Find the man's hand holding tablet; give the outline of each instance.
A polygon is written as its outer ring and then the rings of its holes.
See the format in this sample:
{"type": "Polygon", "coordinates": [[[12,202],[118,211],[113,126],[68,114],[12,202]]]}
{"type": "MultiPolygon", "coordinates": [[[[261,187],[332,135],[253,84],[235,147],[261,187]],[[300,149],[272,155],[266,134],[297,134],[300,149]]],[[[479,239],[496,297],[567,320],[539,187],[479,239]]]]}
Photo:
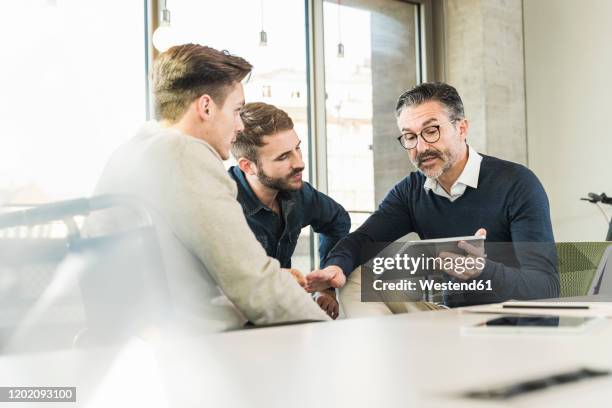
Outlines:
{"type": "MultiPolygon", "coordinates": [[[[449,275],[464,281],[478,277],[482,272],[484,268],[484,262],[474,262],[478,258],[485,258],[484,239],[477,244],[473,245],[464,241],[460,241],[457,245],[458,247],[466,252],[466,255],[461,255],[451,252],[444,251],[439,253],[438,256],[443,259],[450,258],[454,259],[453,265],[463,265],[461,273],[452,268],[443,268],[443,271],[449,275]],[[466,262],[467,258],[471,258],[472,262],[466,262]],[[457,260],[462,257],[461,261],[457,260]]],[[[475,233],[475,236],[479,236],[486,237],[486,230],[482,228],[475,233]]]]}

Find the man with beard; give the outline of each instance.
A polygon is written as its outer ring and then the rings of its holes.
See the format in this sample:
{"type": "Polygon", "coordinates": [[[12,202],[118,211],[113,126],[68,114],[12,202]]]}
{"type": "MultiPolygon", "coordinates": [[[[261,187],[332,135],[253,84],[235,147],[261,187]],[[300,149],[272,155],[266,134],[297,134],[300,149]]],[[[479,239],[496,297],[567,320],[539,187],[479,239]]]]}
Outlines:
{"type": "MultiPolygon", "coordinates": [[[[319,253],[321,260],[325,258],[332,247],[350,231],[350,217],[341,205],[302,180],[302,174],[305,167],[300,146],[301,142],[287,113],[271,105],[263,103],[249,103],[244,106],[240,114],[245,128],[237,135],[232,151],[239,165],[229,168],[229,175],[235,180],[238,187],[238,200],[241,204],[249,226],[270,257],[278,259],[282,268],[291,268],[291,258],[295,249],[302,227],[311,226],[319,235],[319,253]]],[[[335,297],[335,290],[317,293],[317,303],[333,318],[338,317],[338,304],[335,297]]],[[[305,280],[299,271],[292,269],[294,276],[305,284],[305,280]]]]}
{"type": "MultiPolygon", "coordinates": [[[[467,292],[444,298],[446,306],[455,306],[496,302],[512,299],[552,298],[559,295],[559,277],[556,268],[556,257],[547,196],[537,177],[524,166],[489,156],[481,155],[467,144],[468,122],[465,118],[462,100],[454,87],[443,83],[424,83],[401,95],[396,106],[397,124],[401,134],[398,138],[399,146],[407,151],[409,159],[420,171],[411,173],[392,188],[373,215],[359,228],[339,242],[324,261],[325,268],[314,271],[307,276],[307,290],[312,291],[344,286],[347,276],[351,275],[348,286],[360,290],[360,277],[350,273],[357,267],[368,261],[366,253],[373,244],[394,241],[413,231],[422,239],[430,239],[472,235],[486,235],[487,260],[460,271],[444,267],[445,280],[468,282],[475,280],[490,281],[493,289],[488,292],[467,292]],[[496,262],[491,255],[495,249],[500,250],[500,245],[489,245],[490,242],[509,243],[499,254],[506,262],[496,262]]],[[[459,246],[468,253],[461,261],[482,255],[479,249],[464,242],[459,246]]],[[[359,302],[359,298],[354,292],[350,299],[359,302]]],[[[345,290],[339,296],[344,304],[345,290]]]]}

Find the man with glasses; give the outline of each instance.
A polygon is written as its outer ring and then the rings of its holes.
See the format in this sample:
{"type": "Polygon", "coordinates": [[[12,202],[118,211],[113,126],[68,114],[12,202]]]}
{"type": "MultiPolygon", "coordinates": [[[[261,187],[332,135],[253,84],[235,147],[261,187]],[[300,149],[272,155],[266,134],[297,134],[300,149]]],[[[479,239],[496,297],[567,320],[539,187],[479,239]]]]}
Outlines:
{"type": "MultiPolygon", "coordinates": [[[[451,268],[444,268],[445,280],[467,282],[477,279],[491,282],[493,290],[489,292],[464,292],[444,299],[447,306],[455,306],[503,301],[509,299],[555,298],[559,293],[559,283],[547,195],[537,177],[524,166],[489,156],[481,155],[467,144],[468,122],[464,116],[463,102],[454,87],[443,83],[424,83],[406,92],[399,98],[396,108],[397,123],[400,130],[399,145],[407,151],[409,159],[420,171],[411,173],[392,188],[373,215],[358,229],[339,242],[324,261],[324,268],[307,275],[307,290],[321,290],[328,286],[339,288],[345,285],[347,276],[354,287],[360,288],[359,273],[351,275],[352,270],[369,260],[365,254],[368,245],[394,241],[412,232],[417,233],[421,239],[430,239],[474,235],[486,235],[487,242],[510,243],[511,253],[503,263],[492,260],[491,256],[483,263],[459,272],[451,268]],[[531,246],[518,243],[545,243],[536,254],[531,246]]],[[[462,242],[459,246],[471,257],[482,255],[481,249],[462,242]]],[[[348,288],[340,294],[343,304],[345,296],[348,288]]]]}

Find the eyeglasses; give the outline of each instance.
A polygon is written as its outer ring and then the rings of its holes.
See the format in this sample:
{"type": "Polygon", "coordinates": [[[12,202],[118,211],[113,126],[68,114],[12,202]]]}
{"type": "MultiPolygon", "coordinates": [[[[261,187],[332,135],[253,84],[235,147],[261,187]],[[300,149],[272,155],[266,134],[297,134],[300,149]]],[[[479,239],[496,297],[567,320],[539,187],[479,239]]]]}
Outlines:
{"type": "Polygon", "coordinates": [[[460,119],[453,119],[453,120],[439,124],[430,126],[423,128],[421,132],[417,134],[413,133],[404,133],[396,138],[402,147],[408,150],[412,149],[416,147],[418,143],[418,135],[427,143],[436,143],[440,138],[440,127],[447,124],[455,122],[460,119]]]}

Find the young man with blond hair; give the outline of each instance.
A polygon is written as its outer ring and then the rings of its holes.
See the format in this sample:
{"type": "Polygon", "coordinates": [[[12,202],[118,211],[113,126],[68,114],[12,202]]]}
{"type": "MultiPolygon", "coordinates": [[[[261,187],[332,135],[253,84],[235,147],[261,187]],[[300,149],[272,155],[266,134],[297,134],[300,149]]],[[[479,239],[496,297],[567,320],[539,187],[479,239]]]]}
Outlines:
{"type": "Polygon", "coordinates": [[[277,260],[267,256],[247,225],[240,206],[236,200],[237,186],[225,171],[222,160],[228,159],[231,146],[237,135],[243,128],[240,112],[244,104],[244,92],[241,82],[251,71],[251,64],[239,57],[194,43],[171,47],[157,58],[153,76],[155,104],[159,119],[146,123],[135,136],[113,154],[96,188],[96,194],[111,193],[127,193],[135,195],[152,209],[161,246],[170,293],[180,322],[197,331],[218,331],[242,327],[247,320],[256,325],[303,320],[328,320],[327,316],[288,272],[282,269],[277,260]]]}

